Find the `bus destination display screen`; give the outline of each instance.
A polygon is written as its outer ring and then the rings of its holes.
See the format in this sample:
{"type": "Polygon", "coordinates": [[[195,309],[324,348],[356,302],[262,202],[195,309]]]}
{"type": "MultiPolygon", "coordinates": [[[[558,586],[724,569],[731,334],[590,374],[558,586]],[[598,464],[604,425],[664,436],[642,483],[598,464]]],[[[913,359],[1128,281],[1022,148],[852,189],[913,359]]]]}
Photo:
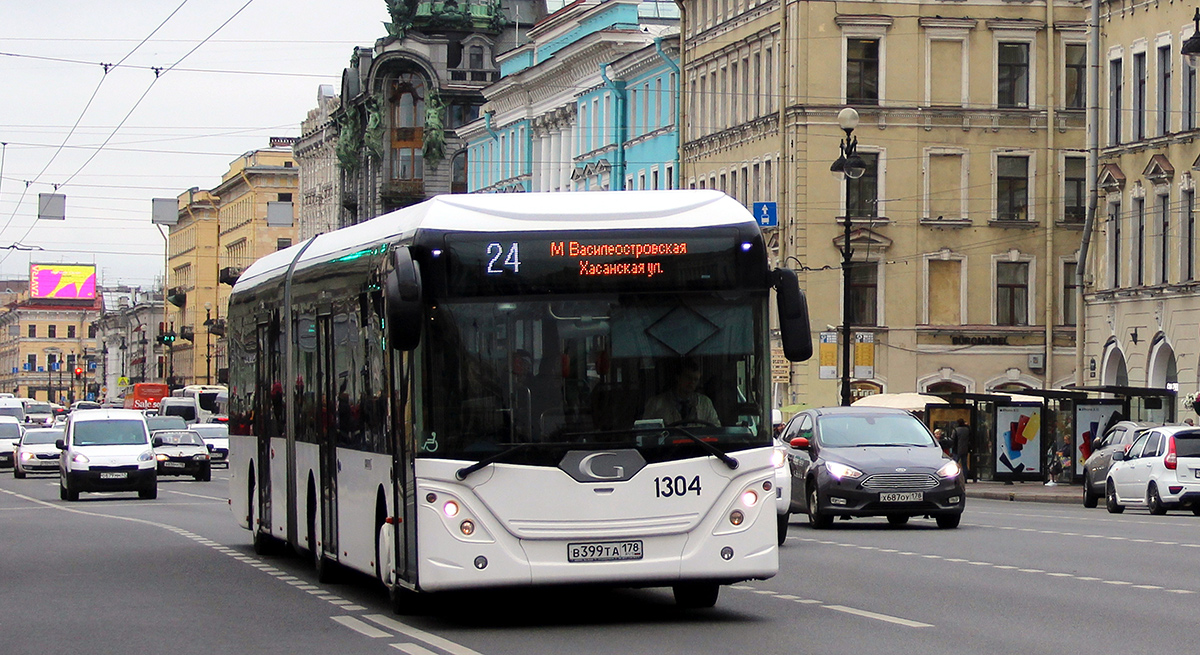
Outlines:
{"type": "Polygon", "coordinates": [[[743,242],[737,230],[705,230],[703,237],[687,230],[666,230],[629,232],[531,233],[453,233],[445,236],[449,293],[458,296],[533,293],[597,291],[707,290],[736,287],[738,280],[738,266],[755,248],[751,242],[743,242]]]}

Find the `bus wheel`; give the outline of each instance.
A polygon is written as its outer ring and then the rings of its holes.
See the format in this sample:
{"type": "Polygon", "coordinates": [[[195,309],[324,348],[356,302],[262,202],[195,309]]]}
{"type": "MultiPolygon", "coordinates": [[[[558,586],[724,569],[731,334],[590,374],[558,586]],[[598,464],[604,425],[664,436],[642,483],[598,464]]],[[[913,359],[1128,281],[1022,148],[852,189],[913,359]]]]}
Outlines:
{"type": "Polygon", "coordinates": [[[673,586],[673,594],[678,607],[688,609],[697,609],[710,608],[714,606],[718,598],[720,587],[717,583],[701,582],[690,582],[673,586]]]}

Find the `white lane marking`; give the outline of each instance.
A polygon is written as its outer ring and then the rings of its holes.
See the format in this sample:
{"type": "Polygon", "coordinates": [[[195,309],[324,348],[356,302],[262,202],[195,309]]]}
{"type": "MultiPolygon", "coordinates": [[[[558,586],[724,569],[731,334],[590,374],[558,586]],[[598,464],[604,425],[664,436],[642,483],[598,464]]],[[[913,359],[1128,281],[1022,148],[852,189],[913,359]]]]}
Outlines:
{"type": "Polygon", "coordinates": [[[854,608],[847,607],[839,605],[824,605],[825,608],[858,616],[882,621],[913,628],[920,628],[933,627],[932,624],[920,622],[854,608]]]}
{"type": "Polygon", "coordinates": [[[374,638],[380,638],[393,636],[385,631],[374,627],[356,618],[347,616],[333,616],[332,620],[367,637],[374,638]]]}
{"type": "Polygon", "coordinates": [[[358,605],[346,605],[339,608],[346,611],[362,611],[366,609],[365,607],[358,605]]]}
{"type": "Polygon", "coordinates": [[[173,490],[163,490],[167,493],[191,497],[223,502],[228,502],[228,498],[217,497],[173,490]]]}
{"type": "Polygon", "coordinates": [[[389,645],[393,648],[409,654],[410,655],[436,655],[434,652],[419,645],[407,643],[393,643],[389,645]]]}
{"type": "Polygon", "coordinates": [[[368,620],[398,633],[426,643],[453,655],[480,655],[478,652],[433,634],[409,626],[384,615],[374,614],[363,617],[368,620]]]}

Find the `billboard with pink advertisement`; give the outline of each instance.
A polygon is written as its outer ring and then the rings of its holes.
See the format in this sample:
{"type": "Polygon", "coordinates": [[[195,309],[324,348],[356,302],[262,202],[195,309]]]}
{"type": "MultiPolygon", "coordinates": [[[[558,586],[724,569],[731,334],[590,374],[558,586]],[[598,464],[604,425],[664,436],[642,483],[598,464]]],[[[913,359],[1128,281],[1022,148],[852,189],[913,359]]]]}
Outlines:
{"type": "Polygon", "coordinates": [[[1041,430],[1042,424],[1042,405],[1013,405],[1009,406],[997,405],[995,412],[995,431],[996,475],[998,479],[1011,478],[1022,478],[1039,479],[1041,470],[1042,440],[1041,430]]]}
{"type": "Polygon", "coordinates": [[[40,264],[32,263],[30,267],[30,298],[35,299],[83,300],[93,300],[96,296],[96,269],[94,265],[80,264],[40,264]]]}

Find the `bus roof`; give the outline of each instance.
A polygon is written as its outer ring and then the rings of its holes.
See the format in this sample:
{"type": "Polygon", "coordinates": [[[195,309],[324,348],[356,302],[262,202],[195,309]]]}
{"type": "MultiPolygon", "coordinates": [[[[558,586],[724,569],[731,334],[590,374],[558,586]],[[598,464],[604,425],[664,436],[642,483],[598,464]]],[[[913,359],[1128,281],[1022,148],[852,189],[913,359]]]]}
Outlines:
{"type": "Polygon", "coordinates": [[[717,190],[674,190],[670,191],[630,191],[585,193],[459,194],[438,196],[355,225],[321,235],[263,257],[252,264],[238,279],[234,292],[250,288],[285,271],[302,248],[309,244],[296,264],[297,271],[309,264],[352,253],[365,247],[396,240],[422,229],[468,232],[545,231],[564,229],[687,228],[755,223],[753,217],[741,203],[717,190]]]}

